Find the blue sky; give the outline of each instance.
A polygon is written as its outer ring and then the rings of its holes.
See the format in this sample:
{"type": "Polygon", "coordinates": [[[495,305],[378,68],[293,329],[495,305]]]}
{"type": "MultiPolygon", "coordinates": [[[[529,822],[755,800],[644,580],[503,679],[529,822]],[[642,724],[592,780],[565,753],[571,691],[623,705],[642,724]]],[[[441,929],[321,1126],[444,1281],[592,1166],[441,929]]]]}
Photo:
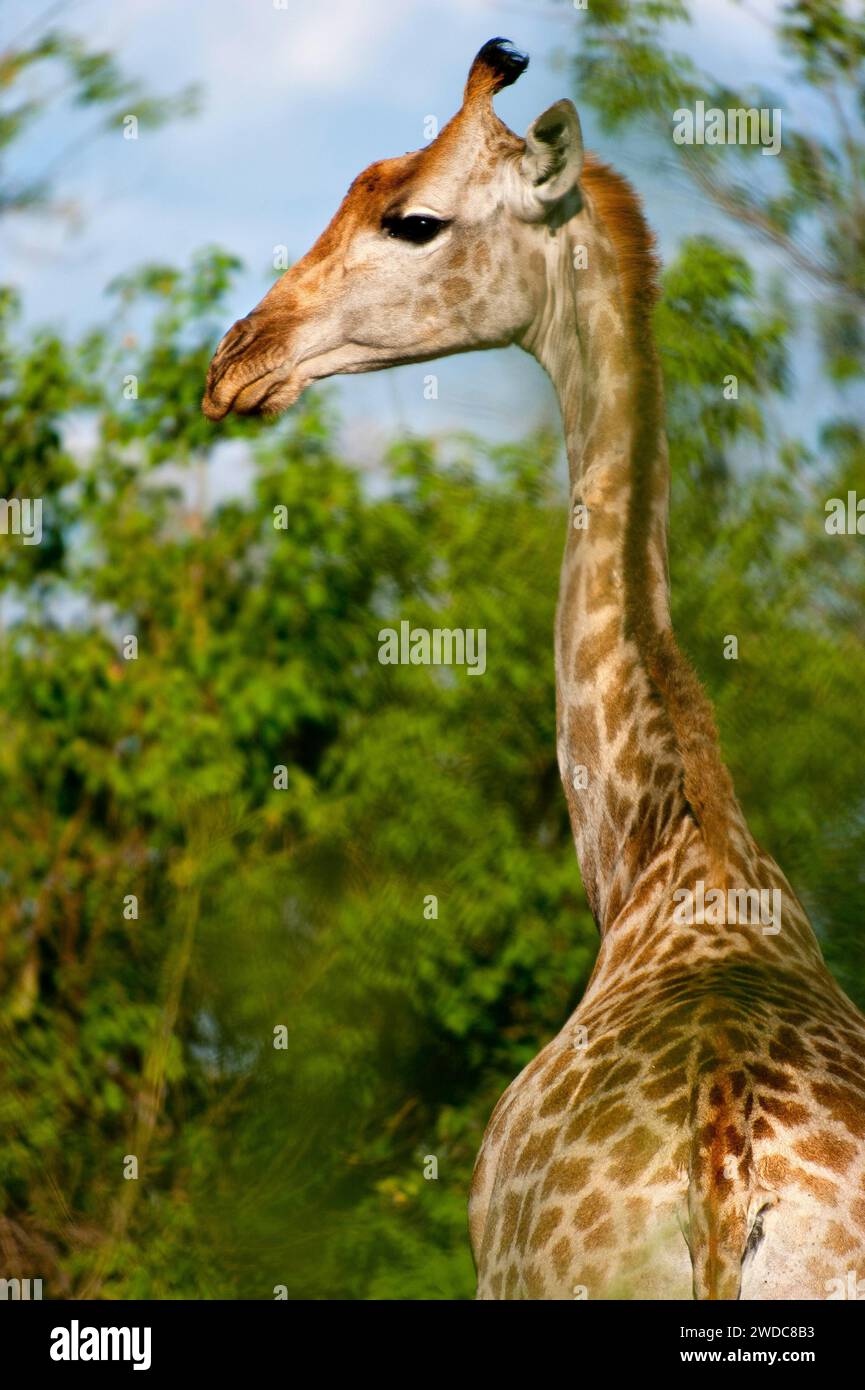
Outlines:
{"type": "MultiPolygon", "coordinates": [[[[248,266],[225,324],[251,308],[265,290],[274,245],[285,244],[292,259],[301,256],[326,224],[354,175],[371,161],[422,145],[424,119],[432,113],[442,124],[457,108],[470,59],[485,40],[501,33],[531,54],[531,65],[519,83],[496,98],[500,116],[519,133],[553,100],[575,94],[554,54],[575,49],[581,16],[564,0],[327,0],[287,0],[284,10],[267,0],[67,0],[52,21],[118,53],[126,69],[155,91],[170,91],[194,81],[205,89],[201,115],[130,142],[111,135],[70,154],[58,190],[80,203],[84,220],[78,230],[42,219],[8,219],[0,235],[1,276],[22,286],[29,321],[51,321],[70,331],[83,329],[110,312],[103,288],[113,276],[146,259],[184,263],[197,247],[216,242],[240,255],[248,266]]],[[[553,395],[540,368],[517,349],[448,359],[437,365],[439,399],[424,401],[420,366],[340,381],[337,391],[348,453],[371,460],[390,433],[407,425],[426,432],[465,428],[499,439],[542,420],[557,421],[553,395]]],[[[784,79],[765,19],[773,10],[768,0],[741,6],[725,0],[695,0],[696,24],[681,44],[720,77],[784,88],[784,79]]],[[[718,214],[680,178],[673,184],[656,148],[601,135],[590,112],[583,112],[586,143],[629,175],[642,193],[665,258],[685,233],[719,229],[718,214]]],[[[55,115],[34,130],[19,155],[35,170],[78,134],[80,118],[55,115]]],[[[4,0],[0,44],[43,11],[37,0],[4,0]]],[[[771,270],[767,252],[754,259],[771,270]]]]}

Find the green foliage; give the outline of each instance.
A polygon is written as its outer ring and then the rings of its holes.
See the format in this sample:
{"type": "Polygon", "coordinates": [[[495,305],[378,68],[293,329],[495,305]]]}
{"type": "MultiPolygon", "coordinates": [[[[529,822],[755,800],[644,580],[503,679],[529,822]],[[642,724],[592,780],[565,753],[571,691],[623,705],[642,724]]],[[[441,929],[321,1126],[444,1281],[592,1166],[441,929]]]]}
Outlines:
{"type": "Polygon", "coordinates": [[[596,108],[609,132],[633,127],[682,164],[690,180],[728,216],[730,232],[759,237],[779,250],[794,273],[820,287],[824,337],[831,361],[833,342],[844,342],[836,375],[845,380],[852,374],[851,352],[861,377],[865,362],[858,336],[851,342],[850,315],[862,316],[865,305],[865,24],[860,7],[846,7],[837,0],[787,0],[781,6],[775,33],[778,50],[804,99],[800,102],[780,102],[777,93],[757,88],[737,90],[717,81],[680,51],[682,22],[698,23],[700,6],[680,0],[595,0],[580,17],[578,48],[572,58],[576,101],[596,108]],[[674,112],[693,107],[701,99],[707,109],[782,108],[782,157],[761,159],[759,144],[694,146],[673,144],[674,112]]]}
{"type": "MultiPolygon", "coordinates": [[[[478,1138],[497,1096],[574,1007],[592,964],[596,935],[580,891],[555,761],[552,629],[563,506],[549,437],[494,449],[471,440],[403,440],[387,453],[372,491],[339,456],[332,408],[316,394],[279,425],[249,437],[252,487],[244,500],[207,506],[201,462],[238,426],[203,427],[194,407],[208,334],[235,265],[218,251],[199,258],[186,275],[160,268],[132,276],[120,292],[156,298],[157,312],[131,349],[123,320],[77,349],[4,355],[19,380],[33,374],[31,415],[46,415],[21,457],[25,475],[53,485],[69,545],[25,597],[18,571],[0,671],[0,702],[6,714],[0,799],[6,1028],[10,1074],[1,1172],[23,1245],[60,1286],[121,1296],[269,1296],[282,1283],[293,1297],[461,1297],[472,1291],[463,1209],[478,1138]],[[378,663],[378,632],[405,617],[415,625],[487,628],[488,668],[484,677],[378,663]],[[64,390],[69,412],[93,419],[92,447],[75,458],[63,444],[64,390]],[[131,352],[144,390],[125,401],[116,364],[131,352]],[[126,1153],[142,1160],[139,1185],[120,1179],[126,1153]],[[124,633],[138,635],[138,660],[122,659],[124,633]],[[128,893],[139,897],[138,920],[123,917],[128,893]],[[438,1179],[422,1176],[426,1154],[438,1158],[438,1179]],[[287,767],[288,790],[273,788],[276,766],[287,767]],[[438,919],[424,917],[426,895],[438,897],[438,919]],[[58,1225],[56,1192],[75,1219],[58,1225]]],[[[835,569],[819,500],[851,477],[862,443],[849,429],[831,441],[836,467],[773,468],[733,481],[731,448],[771,448],[762,402],[785,383],[785,319],[749,308],[753,282],[742,258],[698,240],[672,265],[657,328],[667,372],[675,489],[673,571],[678,630],[717,697],[726,746],[754,824],[813,902],[850,988],[863,996],[863,960],[843,929],[859,887],[821,899],[826,864],[861,840],[857,702],[865,665],[855,634],[863,604],[861,563],[835,569]],[[719,383],[734,366],[748,406],[723,400],[719,383]],[[741,634],[740,662],[720,658],[724,632],[741,634]]]]}

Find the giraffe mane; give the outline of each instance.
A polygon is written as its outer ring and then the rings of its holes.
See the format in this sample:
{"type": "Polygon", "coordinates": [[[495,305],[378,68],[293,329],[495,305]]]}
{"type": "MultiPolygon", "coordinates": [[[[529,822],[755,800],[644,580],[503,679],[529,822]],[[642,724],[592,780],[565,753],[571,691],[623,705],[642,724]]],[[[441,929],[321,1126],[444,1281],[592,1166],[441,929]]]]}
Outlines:
{"type": "Polygon", "coordinates": [[[645,218],[639,196],[626,178],[591,153],[587,151],[581,179],[595,206],[615,249],[624,301],[632,327],[650,335],[651,315],[659,295],[660,262],[656,249],[655,237],[645,218]]]}
{"type": "Polygon", "coordinates": [[[660,365],[652,327],[654,307],[658,299],[660,263],[653,234],[646,221],[639,196],[626,179],[594,156],[587,155],[583,173],[583,183],[612,243],[617,261],[621,288],[635,361],[639,364],[636,383],[636,428],[632,447],[631,474],[633,482],[626,540],[625,608],[628,625],[667,714],[682,767],[684,794],[703,832],[716,878],[724,885],[730,813],[736,802],[731,778],[722,758],[713,706],[691,664],[678,645],[671,630],[659,627],[647,597],[650,586],[646,517],[650,515],[652,489],[658,466],[658,442],[664,421],[660,365]]]}

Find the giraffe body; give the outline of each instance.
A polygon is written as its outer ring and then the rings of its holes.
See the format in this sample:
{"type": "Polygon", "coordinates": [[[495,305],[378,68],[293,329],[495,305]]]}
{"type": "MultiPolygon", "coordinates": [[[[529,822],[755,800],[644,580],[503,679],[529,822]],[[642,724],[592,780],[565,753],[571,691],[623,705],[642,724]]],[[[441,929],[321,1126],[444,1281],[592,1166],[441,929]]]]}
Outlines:
{"type": "Polygon", "coordinates": [[[558,759],[585,890],[602,939],[585,998],[564,1028],[508,1089],[490,1121],[477,1164],[469,1205],[480,1298],[778,1299],[843,1297],[865,1277],[865,1021],[826,972],[815,936],[786,879],[750,835],[720,755],[712,708],[671,633],[667,565],[668,471],[661,380],[651,325],[656,269],[651,238],[634,193],[614,172],[583,152],[578,115],[569,101],[556,102],[518,139],[495,115],[491,97],[519,76],[527,61],[494,39],[473,62],[460,111],[425,149],[373,165],[358,177],[320,240],[222,340],[211,364],[203,408],[215,420],[229,411],[275,413],[291,405],[310,381],[512,342],[534,355],[557,386],[570,474],[570,502],[555,633],[558,759]],[[770,922],[741,913],[761,893],[778,895],[770,922]],[[701,895],[713,905],[683,921],[684,901],[701,895]]]}
{"type": "Polygon", "coordinates": [[[764,935],[760,923],[671,929],[671,887],[698,879],[706,855],[698,831],[681,827],[605,936],[591,982],[577,1010],[559,1034],[510,1086],[492,1117],[476,1167],[470,1210],[480,1298],[774,1299],[825,1298],[848,1283],[848,1270],[861,1270],[865,1245],[865,1110],[860,1082],[865,1026],[812,949],[805,917],[777,867],[753,847],[752,878],[778,886],[788,910],[790,934],[764,935]],[[787,954],[794,931],[798,946],[787,954]]]}

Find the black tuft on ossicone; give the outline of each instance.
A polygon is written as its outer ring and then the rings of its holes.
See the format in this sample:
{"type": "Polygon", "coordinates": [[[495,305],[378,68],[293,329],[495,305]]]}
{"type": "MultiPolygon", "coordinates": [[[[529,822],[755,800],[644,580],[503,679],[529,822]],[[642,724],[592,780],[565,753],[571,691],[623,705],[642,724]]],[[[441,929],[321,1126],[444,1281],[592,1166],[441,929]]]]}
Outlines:
{"type": "Polygon", "coordinates": [[[493,79],[493,91],[498,91],[516,82],[529,65],[529,57],[515,49],[510,40],[501,37],[497,37],[485,43],[478,53],[472,65],[473,71],[483,66],[489,70],[493,79]]]}

